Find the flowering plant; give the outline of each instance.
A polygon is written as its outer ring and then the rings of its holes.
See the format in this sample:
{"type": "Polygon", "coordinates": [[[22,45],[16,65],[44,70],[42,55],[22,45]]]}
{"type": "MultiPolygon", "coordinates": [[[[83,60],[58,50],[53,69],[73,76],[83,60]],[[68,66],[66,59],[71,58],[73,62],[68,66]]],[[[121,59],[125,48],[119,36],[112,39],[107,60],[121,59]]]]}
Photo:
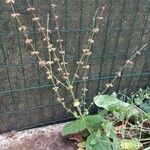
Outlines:
{"type": "MultiPolygon", "coordinates": [[[[68,70],[68,63],[65,58],[66,54],[63,45],[63,40],[61,37],[59,23],[59,17],[56,13],[56,4],[51,4],[54,16],[55,24],[55,28],[57,35],[57,39],[56,41],[60,47],[56,48],[51,41],[51,36],[52,32],[49,26],[49,13],[47,16],[47,23],[46,27],[43,27],[40,22],[42,19],[35,14],[36,9],[27,1],[28,5],[27,11],[31,13],[32,17],[32,21],[38,25],[37,31],[43,35],[43,40],[46,44],[46,48],[48,52],[48,56],[49,60],[45,60],[41,57],[40,52],[36,47],[35,49],[33,42],[35,41],[27,34],[28,30],[28,27],[22,23],[20,19],[21,15],[14,9],[15,0],[6,0],[5,2],[12,8],[12,12],[11,17],[15,18],[18,22],[19,26],[18,30],[23,33],[25,39],[25,43],[31,48],[31,55],[37,57],[39,65],[44,68],[47,76],[47,79],[51,81],[53,85],[52,89],[56,95],[56,100],[62,105],[65,110],[73,115],[77,120],[70,123],[64,126],[62,133],[64,135],[74,134],[86,132],[88,136],[85,136],[86,140],[78,145],[80,150],[86,148],[86,150],[98,150],[99,148],[104,149],[110,149],[119,150],[121,145],[124,149],[126,141],[119,141],[116,135],[113,123],[112,124],[111,118],[107,119],[101,115],[89,115],[89,110],[94,104],[99,107],[103,108],[103,109],[113,113],[114,116],[118,121],[121,117],[121,121],[127,120],[131,117],[142,113],[138,109],[131,105],[127,103],[119,101],[116,94],[114,93],[111,95],[105,95],[105,93],[108,89],[113,87],[113,85],[117,78],[122,77],[122,71],[129,65],[133,65],[133,60],[136,56],[141,54],[141,51],[148,45],[146,44],[132,55],[125,63],[116,73],[114,78],[111,82],[106,84],[104,91],[94,98],[94,101],[87,107],[86,100],[87,86],[88,76],[88,72],[90,67],[89,63],[89,59],[92,54],[91,48],[95,42],[94,38],[96,34],[100,33],[100,25],[103,20],[103,15],[105,11],[106,5],[101,8],[101,12],[98,17],[98,10],[96,10],[95,15],[93,19],[93,26],[86,45],[82,50],[82,53],[79,60],[76,63],[76,69],[72,77],[68,70]],[[83,79],[82,95],[79,97],[76,96],[74,92],[74,87],[76,79],[83,79]],[[60,90],[62,88],[68,91],[71,97],[70,101],[72,101],[72,105],[70,108],[66,105],[64,97],[61,96],[60,90]],[[81,69],[83,71],[83,75],[78,74],[81,69]]],[[[136,141],[128,141],[133,149],[141,147],[141,143],[136,141]]]]}

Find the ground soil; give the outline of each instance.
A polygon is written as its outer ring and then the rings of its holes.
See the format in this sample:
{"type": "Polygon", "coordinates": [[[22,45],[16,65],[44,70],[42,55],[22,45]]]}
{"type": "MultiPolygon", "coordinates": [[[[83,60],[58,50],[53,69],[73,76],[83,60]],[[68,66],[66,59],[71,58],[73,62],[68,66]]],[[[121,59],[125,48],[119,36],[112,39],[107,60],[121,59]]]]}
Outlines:
{"type": "Polygon", "coordinates": [[[62,128],[63,124],[58,124],[60,125],[55,125],[44,127],[27,130],[18,132],[13,131],[9,133],[7,133],[0,135],[0,150],[74,150],[74,144],[70,142],[65,138],[61,136],[60,132],[62,128]]]}
{"type": "MultiPolygon", "coordinates": [[[[75,142],[80,139],[79,136],[63,137],[61,134],[62,126],[63,128],[64,124],[59,124],[55,125],[52,125],[44,127],[37,128],[21,131],[18,132],[14,131],[7,133],[1,134],[0,137],[0,150],[76,150],[77,148],[77,146],[75,142]]],[[[139,132],[136,130],[125,131],[125,136],[126,138],[130,138],[129,134],[136,138],[137,137],[139,137],[139,132]]],[[[146,121],[146,122],[143,123],[143,127],[147,128],[148,130],[150,127],[150,123],[146,121]]],[[[144,145],[144,147],[148,147],[149,146],[149,142],[148,145],[144,145]]],[[[118,136],[118,137],[122,138],[121,137],[120,135],[116,133],[118,136]]]]}

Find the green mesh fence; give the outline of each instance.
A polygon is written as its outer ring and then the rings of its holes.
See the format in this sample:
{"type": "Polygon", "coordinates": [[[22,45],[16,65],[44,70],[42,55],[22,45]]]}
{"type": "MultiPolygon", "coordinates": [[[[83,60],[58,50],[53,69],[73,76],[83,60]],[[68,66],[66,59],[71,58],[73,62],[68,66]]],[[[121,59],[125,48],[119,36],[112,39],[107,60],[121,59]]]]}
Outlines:
{"type": "MultiPolygon", "coordinates": [[[[36,14],[42,17],[42,26],[46,25],[46,17],[48,12],[50,15],[50,24],[53,35],[52,41],[56,46],[56,37],[55,26],[51,7],[51,3],[55,3],[57,7],[57,13],[60,18],[60,29],[64,42],[63,44],[66,51],[66,58],[69,63],[69,70],[72,74],[75,69],[75,63],[79,58],[82,48],[85,43],[92,26],[92,20],[96,9],[101,8],[107,3],[107,8],[103,17],[105,18],[100,28],[100,33],[96,36],[94,45],[92,48],[93,55],[90,59],[90,67],[88,85],[87,102],[91,102],[93,97],[99,92],[103,90],[105,86],[105,84],[111,81],[119,67],[123,65],[128,58],[130,56],[144,44],[149,43],[150,21],[150,0],[67,0],[30,0],[31,5],[36,8],[36,14]]],[[[40,68],[36,59],[30,56],[30,48],[24,44],[23,35],[18,30],[18,25],[15,19],[10,18],[11,9],[1,0],[0,3],[0,119],[1,121],[0,132],[4,132],[12,130],[18,130],[51,123],[61,122],[67,120],[71,117],[68,113],[63,110],[61,106],[56,100],[56,98],[51,89],[52,85],[47,80],[44,70],[40,68]]],[[[150,43],[143,51],[141,55],[136,58],[134,65],[128,68],[123,71],[124,75],[116,81],[112,90],[117,91],[127,89],[127,93],[134,92],[140,88],[144,88],[150,85],[150,43]]],[[[35,47],[39,50],[42,55],[42,58],[47,59],[47,51],[42,47],[41,42],[42,35],[37,32],[37,26],[32,21],[31,15],[26,11],[27,5],[26,0],[17,0],[15,7],[16,11],[20,13],[22,22],[30,28],[28,33],[34,40],[35,47]]],[[[82,80],[77,80],[74,89],[76,95],[81,95],[81,90],[82,80]]],[[[70,105],[70,98],[68,92],[61,90],[67,104],[70,105]]]]}

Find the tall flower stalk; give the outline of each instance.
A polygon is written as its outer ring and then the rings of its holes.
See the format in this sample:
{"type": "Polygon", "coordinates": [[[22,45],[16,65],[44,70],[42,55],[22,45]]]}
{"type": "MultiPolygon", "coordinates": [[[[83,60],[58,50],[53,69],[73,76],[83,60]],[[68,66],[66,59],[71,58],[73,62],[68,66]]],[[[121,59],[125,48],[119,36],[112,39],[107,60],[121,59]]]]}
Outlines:
{"type": "MultiPolygon", "coordinates": [[[[58,21],[59,21],[59,17],[56,12],[56,6],[55,4],[51,4],[54,16],[56,33],[57,33],[57,38],[56,42],[60,45],[56,48],[51,42],[51,37],[52,31],[51,33],[49,22],[50,22],[49,15],[48,13],[47,18],[47,24],[45,28],[41,24],[41,18],[36,15],[36,8],[32,7],[29,1],[27,0],[27,2],[28,6],[27,11],[31,13],[32,17],[32,21],[37,24],[37,31],[41,33],[42,33],[43,39],[46,43],[46,47],[48,52],[48,60],[44,60],[40,55],[40,51],[35,48],[33,44],[33,39],[29,37],[30,36],[26,33],[28,32],[28,27],[22,23],[20,19],[21,15],[17,12],[16,12],[14,7],[15,3],[15,0],[6,0],[5,2],[11,6],[12,12],[11,17],[15,18],[17,22],[19,25],[19,31],[22,32],[25,39],[25,43],[32,49],[31,54],[32,56],[36,56],[38,59],[39,65],[44,68],[47,76],[47,79],[51,81],[53,86],[53,90],[57,96],[56,100],[62,105],[65,110],[73,115],[77,118],[82,117],[88,114],[89,109],[93,106],[93,102],[89,105],[91,106],[86,106],[86,94],[88,90],[87,88],[88,74],[90,66],[89,63],[89,59],[92,54],[91,50],[94,43],[95,43],[94,39],[95,35],[99,33],[101,24],[104,19],[103,17],[106,7],[106,5],[102,7],[102,10],[99,16],[98,14],[98,10],[96,10],[95,15],[93,19],[93,26],[85,47],[85,48],[82,49],[82,53],[79,60],[76,62],[77,64],[73,77],[72,78],[70,74],[67,67],[68,63],[65,58],[66,53],[65,52],[63,45],[63,39],[61,38],[60,29],[58,21]],[[76,97],[74,91],[74,87],[75,81],[80,78],[82,78],[83,81],[82,94],[80,98],[76,97]],[[70,93],[72,104],[71,108],[68,108],[65,102],[65,98],[61,96],[60,88],[64,88],[70,93]],[[83,76],[81,77],[80,77],[79,72],[82,68],[83,72],[83,76]],[[57,73],[53,70],[54,66],[57,70],[57,73]]],[[[116,74],[114,78],[111,82],[106,84],[105,90],[100,94],[104,94],[108,89],[113,87],[113,85],[117,78],[122,76],[122,72],[124,68],[126,68],[127,65],[131,65],[133,63],[133,59],[138,55],[140,55],[142,50],[148,45],[146,44],[132,55],[116,74]]]]}

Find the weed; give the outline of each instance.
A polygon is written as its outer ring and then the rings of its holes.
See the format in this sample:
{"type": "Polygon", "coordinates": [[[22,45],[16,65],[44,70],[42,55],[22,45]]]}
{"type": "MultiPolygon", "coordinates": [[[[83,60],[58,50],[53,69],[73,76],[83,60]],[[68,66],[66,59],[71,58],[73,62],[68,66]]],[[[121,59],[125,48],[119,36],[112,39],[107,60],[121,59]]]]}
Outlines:
{"type": "MultiPolygon", "coordinates": [[[[45,69],[47,79],[51,81],[53,85],[53,90],[57,98],[55,99],[62,105],[65,110],[73,115],[77,119],[74,121],[72,121],[64,126],[62,133],[63,136],[75,134],[80,134],[84,137],[84,141],[78,144],[79,149],[94,150],[100,150],[98,149],[107,150],[118,150],[122,149],[131,150],[135,150],[144,146],[141,142],[143,132],[148,132],[146,128],[142,128],[144,123],[149,117],[146,113],[139,108],[139,110],[135,105],[120,101],[117,97],[117,93],[113,93],[110,95],[106,95],[105,93],[108,89],[113,87],[116,79],[121,77],[124,69],[128,66],[132,65],[136,56],[141,54],[142,50],[148,45],[146,44],[134,53],[116,73],[114,78],[111,82],[106,84],[104,91],[94,98],[93,102],[87,107],[86,100],[86,94],[89,89],[87,89],[88,73],[90,67],[89,63],[89,59],[92,54],[91,49],[95,42],[96,42],[94,36],[100,32],[100,25],[103,20],[103,15],[105,11],[106,5],[102,7],[100,15],[98,15],[99,10],[96,10],[95,15],[93,19],[93,26],[85,47],[83,47],[82,52],[80,58],[76,63],[76,69],[72,77],[68,69],[68,63],[66,60],[66,52],[63,46],[63,40],[60,33],[59,21],[59,17],[56,11],[57,9],[55,4],[51,4],[54,16],[55,24],[55,29],[57,34],[57,38],[56,42],[59,47],[55,47],[51,41],[51,37],[52,33],[49,26],[50,19],[49,18],[49,13],[47,16],[47,24],[45,28],[41,24],[41,18],[36,15],[36,8],[32,7],[28,0],[28,6],[27,11],[31,13],[32,17],[32,21],[38,26],[37,30],[43,35],[43,42],[45,42],[46,48],[48,52],[48,60],[43,59],[39,50],[35,48],[33,43],[34,41],[28,34],[28,27],[21,22],[21,14],[15,11],[14,5],[16,1],[12,0],[6,0],[6,3],[10,5],[12,12],[11,16],[18,22],[19,26],[19,31],[23,33],[25,40],[26,45],[30,47],[32,51],[31,55],[38,58],[39,66],[45,69]],[[75,82],[78,78],[83,80],[82,95],[78,96],[80,97],[75,96],[74,90],[75,86],[75,82]],[[68,107],[63,96],[62,98],[60,91],[61,89],[65,89],[66,91],[70,93],[70,101],[72,101],[72,106],[68,107]],[[89,115],[89,109],[94,105],[104,110],[95,115],[89,115]],[[140,134],[138,139],[133,139],[133,138],[130,132],[128,132],[132,129],[140,130],[140,134]],[[130,123],[129,121],[131,117],[135,117],[136,121],[141,121],[140,116],[142,116],[142,122],[138,122],[135,124],[130,123]],[[87,132],[86,136],[83,136],[83,132],[87,132]],[[82,76],[78,73],[81,71],[83,72],[82,76]],[[129,139],[127,139],[126,134],[128,134],[129,139]],[[121,134],[121,138],[117,137],[121,134]]],[[[133,94],[133,101],[136,103],[137,96],[133,94]]],[[[142,98],[139,96],[140,100],[142,98]]]]}

